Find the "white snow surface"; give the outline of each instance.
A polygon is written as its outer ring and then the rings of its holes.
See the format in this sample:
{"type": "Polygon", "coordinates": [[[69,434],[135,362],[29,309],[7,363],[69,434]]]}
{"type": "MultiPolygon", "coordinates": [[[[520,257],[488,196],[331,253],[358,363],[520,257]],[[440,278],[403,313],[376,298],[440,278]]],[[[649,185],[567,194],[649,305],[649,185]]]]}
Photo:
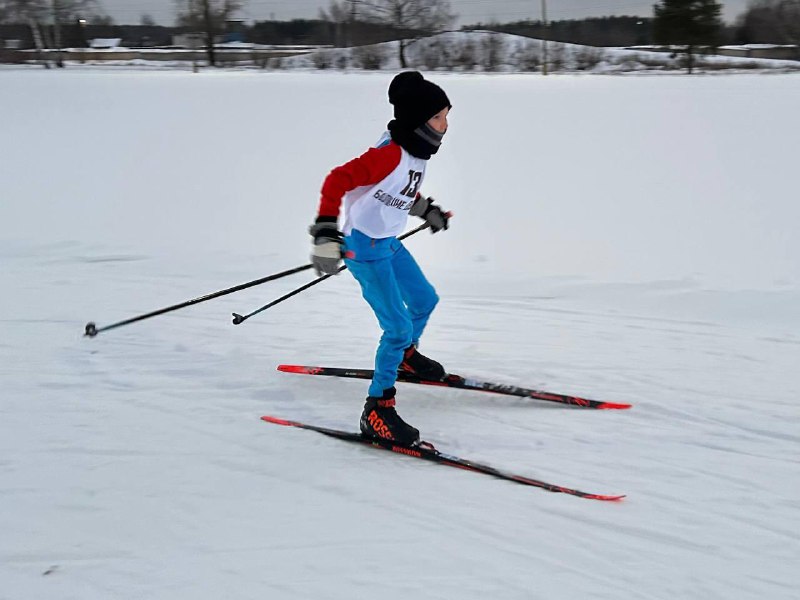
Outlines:
{"type": "Polygon", "coordinates": [[[453,373],[635,405],[630,411],[590,411],[486,394],[399,384],[398,412],[443,450],[527,475],[592,492],[628,494],[619,504],[555,494],[261,422],[264,414],[355,430],[368,382],[278,374],[277,363],[370,367],[379,330],[353,279],[345,273],[235,327],[229,313],[248,312],[313,278],[308,272],[86,339],[80,334],[89,319],[103,325],[306,263],[320,184],[328,170],[358,154],[379,137],[390,115],[385,93],[392,74],[0,70],[0,390],[0,599],[434,598],[797,599],[800,586],[800,408],[800,205],[797,201],[800,76],[627,77],[490,75],[431,75],[448,93],[454,106],[444,146],[431,162],[424,189],[454,214],[449,232],[413,236],[407,243],[442,296],[421,346],[453,373]]]}

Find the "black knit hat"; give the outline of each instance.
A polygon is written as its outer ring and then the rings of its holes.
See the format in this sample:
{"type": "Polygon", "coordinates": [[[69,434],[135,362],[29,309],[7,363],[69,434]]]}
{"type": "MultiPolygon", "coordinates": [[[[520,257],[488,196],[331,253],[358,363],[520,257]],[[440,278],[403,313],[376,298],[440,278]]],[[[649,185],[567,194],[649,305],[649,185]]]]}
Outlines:
{"type": "Polygon", "coordinates": [[[432,117],[445,108],[451,107],[450,101],[444,91],[437,85],[427,80],[417,71],[405,71],[394,77],[388,89],[389,102],[394,106],[394,116],[400,126],[413,130],[423,125],[432,117]]]}

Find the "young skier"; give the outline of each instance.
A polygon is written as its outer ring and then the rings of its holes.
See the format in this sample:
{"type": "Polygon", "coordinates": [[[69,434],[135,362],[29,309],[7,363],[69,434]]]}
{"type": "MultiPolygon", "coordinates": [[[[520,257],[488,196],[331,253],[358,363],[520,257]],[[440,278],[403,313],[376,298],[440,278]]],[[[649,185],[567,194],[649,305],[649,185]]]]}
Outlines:
{"type": "Polygon", "coordinates": [[[428,159],[437,152],[447,128],[447,118],[451,105],[444,91],[415,71],[406,71],[395,76],[388,89],[389,102],[394,106],[394,118],[377,144],[362,155],[332,170],[323,183],[317,219],[309,230],[313,238],[312,262],[317,273],[336,273],[344,256],[346,265],[361,287],[363,297],[374,311],[383,332],[376,353],[374,374],[360,421],[360,429],[364,435],[383,438],[407,445],[419,441],[419,431],[401,419],[395,409],[395,383],[399,367],[427,380],[441,380],[446,373],[439,363],[420,354],[416,349],[425,326],[438,301],[438,296],[411,255],[396,237],[405,229],[408,214],[425,219],[434,233],[448,228],[448,215],[429,198],[419,193],[428,159]],[[340,233],[337,222],[344,201],[344,223],[340,233]]]}

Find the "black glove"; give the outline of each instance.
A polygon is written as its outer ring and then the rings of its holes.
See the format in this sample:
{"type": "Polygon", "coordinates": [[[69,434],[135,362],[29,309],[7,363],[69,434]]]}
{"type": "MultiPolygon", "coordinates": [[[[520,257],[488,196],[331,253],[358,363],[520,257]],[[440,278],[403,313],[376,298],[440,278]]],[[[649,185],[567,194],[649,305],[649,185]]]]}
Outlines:
{"type": "Polygon", "coordinates": [[[330,274],[338,274],[342,257],[343,235],[338,229],[336,221],[324,220],[325,216],[317,219],[316,223],[309,228],[309,232],[314,238],[311,256],[312,265],[317,275],[330,274]]]}
{"type": "Polygon", "coordinates": [[[418,195],[408,214],[424,219],[430,226],[431,232],[435,233],[441,230],[448,230],[449,215],[442,210],[440,206],[433,204],[433,199],[431,198],[418,195]]]}

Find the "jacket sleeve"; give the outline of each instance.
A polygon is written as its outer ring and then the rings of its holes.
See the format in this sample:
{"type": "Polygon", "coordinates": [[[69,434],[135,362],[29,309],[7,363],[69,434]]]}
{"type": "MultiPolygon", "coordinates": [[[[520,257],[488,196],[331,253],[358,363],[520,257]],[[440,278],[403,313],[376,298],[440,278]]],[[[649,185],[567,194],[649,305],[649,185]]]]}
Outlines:
{"type": "Polygon", "coordinates": [[[342,199],[345,193],[359,187],[376,184],[386,178],[400,163],[401,155],[401,148],[393,142],[379,148],[371,148],[360,156],[344,164],[333,169],[326,178],[322,186],[317,220],[329,220],[336,221],[339,215],[342,199]]]}

